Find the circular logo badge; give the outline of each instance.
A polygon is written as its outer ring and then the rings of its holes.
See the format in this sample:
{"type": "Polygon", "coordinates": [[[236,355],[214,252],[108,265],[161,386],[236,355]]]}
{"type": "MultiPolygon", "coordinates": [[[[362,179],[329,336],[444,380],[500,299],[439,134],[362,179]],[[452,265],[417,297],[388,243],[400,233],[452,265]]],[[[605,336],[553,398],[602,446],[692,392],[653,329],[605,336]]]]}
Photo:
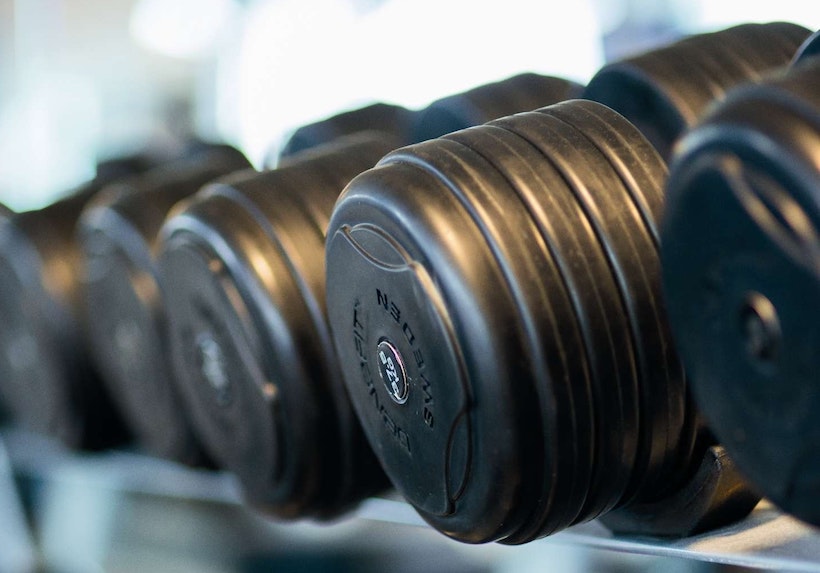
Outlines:
{"type": "Polygon", "coordinates": [[[215,393],[217,403],[222,406],[228,405],[232,401],[231,388],[227,362],[220,346],[213,334],[208,331],[199,335],[196,340],[197,357],[201,375],[210,385],[215,393]]]}
{"type": "Polygon", "coordinates": [[[394,345],[388,339],[382,339],[379,343],[377,349],[377,355],[380,373],[381,377],[388,392],[393,401],[399,404],[403,404],[407,401],[409,388],[403,361],[401,355],[394,345]]]}

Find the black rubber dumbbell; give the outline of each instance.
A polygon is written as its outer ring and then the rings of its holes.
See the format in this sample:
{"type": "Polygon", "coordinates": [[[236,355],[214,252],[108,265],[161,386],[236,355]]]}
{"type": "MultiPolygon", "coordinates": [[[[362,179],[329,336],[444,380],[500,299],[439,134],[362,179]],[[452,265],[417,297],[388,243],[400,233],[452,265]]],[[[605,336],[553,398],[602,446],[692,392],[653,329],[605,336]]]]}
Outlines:
{"type": "Polygon", "coordinates": [[[770,71],[788,64],[811,31],[795,24],[777,22],[765,24],[744,24],[716,32],[695,35],[658,49],[606,65],[594,75],[584,92],[583,97],[602,103],[621,113],[642,131],[664,158],[669,158],[675,143],[686,130],[694,125],[712,103],[723,98],[727,90],[739,84],[758,80],[770,71]]]}
{"type": "Polygon", "coordinates": [[[0,400],[9,412],[11,422],[59,439],[70,448],[99,449],[122,444],[130,438],[126,426],[100,378],[86,343],[86,318],[82,282],[82,255],[75,234],[77,220],[89,201],[103,188],[124,177],[129,177],[199,147],[200,142],[191,142],[178,152],[145,150],[132,155],[112,158],[99,163],[95,179],[45,208],[15,214],[0,224],[0,303],[4,320],[0,327],[0,400]]]}
{"type": "Polygon", "coordinates": [[[668,186],[669,201],[662,229],[662,245],[664,284],[673,329],[699,404],[715,433],[753,484],[781,508],[820,526],[820,395],[817,390],[817,373],[820,367],[820,163],[820,58],[808,58],[761,83],[735,89],[695,128],[685,136],[674,159],[668,186]]]}
{"type": "Polygon", "coordinates": [[[411,142],[411,130],[415,113],[401,106],[383,103],[376,103],[365,107],[340,113],[326,119],[300,127],[291,134],[279,154],[279,163],[293,155],[320,145],[329,143],[340,137],[364,131],[376,131],[383,132],[403,145],[411,142]]]}
{"type": "MultiPolygon", "coordinates": [[[[149,166],[149,158],[143,154],[132,154],[134,155],[117,157],[97,163],[96,174],[97,183],[101,185],[106,181],[112,181],[120,177],[146,170],[149,166]]],[[[0,359],[0,376],[6,377],[12,372],[11,363],[16,363],[20,368],[25,359],[16,355],[16,348],[32,347],[24,337],[22,344],[9,328],[5,335],[0,334],[3,339],[0,343],[1,351],[6,354],[5,359],[0,359]]],[[[7,206],[0,204],[0,225],[14,213],[7,206]]],[[[0,398],[5,394],[10,394],[9,390],[3,391],[2,386],[6,384],[0,380],[0,398]]],[[[8,407],[0,401],[0,413],[7,414],[8,407]]],[[[15,296],[2,291],[0,296],[15,296]]],[[[12,311],[7,314],[11,316],[19,311],[12,311]]],[[[20,335],[26,337],[25,332],[20,335]]],[[[17,287],[11,287],[13,291],[17,287]]],[[[18,314],[18,320],[22,318],[18,314]]]]}
{"type": "Polygon", "coordinates": [[[583,86],[567,79],[530,73],[523,73],[500,81],[480,86],[462,93],[449,96],[435,101],[417,113],[412,133],[412,142],[418,142],[435,138],[455,131],[482,124],[495,119],[516,113],[529,111],[548,105],[580,96],[583,86]]]}
{"type": "Polygon", "coordinates": [[[505,118],[396,151],[351,182],[335,208],[327,236],[328,315],[349,393],[369,440],[392,482],[428,522],[448,536],[468,542],[522,543],[599,516],[618,514],[618,530],[662,534],[687,533],[744,516],[758,500],[739,481],[725,457],[710,450],[711,441],[689,399],[683,370],[674,350],[661,297],[657,225],[663,205],[664,162],[637,129],[612,110],[594,102],[576,100],[505,118]],[[718,487],[713,461],[720,458],[726,480],[718,487]],[[704,504],[691,498],[698,489],[707,492],[704,504]]]}
{"type": "Polygon", "coordinates": [[[83,257],[82,297],[86,306],[90,351],[108,389],[140,447],[149,453],[193,465],[202,461],[201,451],[190,430],[190,425],[174,393],[165,333],[166,321],[163,289],[154,260],[159,230],[168,213],[177,202],[193,194],[208,182],[232,172],[249,168],[250,164],[240,152],[229,146],[211,145],[193,153],[188,157],[117,182],[104,188],[85,208],[78,224],[78,239],[83,257]]]}
{"type": "Polygon", "coordinates": [[[215,461],[238,476],[249,504],[283,518],[336,516],[363,498],[386,487],[387,481],[363,436],[344,389],[326,321],[325,300],[324,238],[330,213],[339,193],[353,176],[370,167],[398,144],[383,134],[359,134],[302,153],[274,171],[238,173],[206,187],[172,215],[163,227],[160,267],[167,288],[170,319],[170,339],[179,390],[199,436],[215,461]]]}
{"type": "Polygon", "coordinates": [[[12,422],[59,439],[71,447],[96,449],[122,443],[128,435],[92,365],[84,341],[84,318],[80,278],[81,256],[74,235],[75,224],[84,206],[110,180],[97,178],[68,197],[39,210],[16,213],[0,222],[0,312],[3,318],[0,328],[0,400],[8,410],[12,422]]]}

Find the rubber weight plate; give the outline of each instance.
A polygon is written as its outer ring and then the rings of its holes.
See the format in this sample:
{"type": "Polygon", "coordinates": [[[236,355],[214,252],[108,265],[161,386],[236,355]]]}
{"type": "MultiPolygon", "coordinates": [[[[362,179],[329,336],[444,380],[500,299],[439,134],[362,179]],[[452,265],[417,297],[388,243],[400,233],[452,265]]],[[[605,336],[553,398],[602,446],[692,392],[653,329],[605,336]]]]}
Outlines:
{"type": "Polygon", "coordinates": [[[196,464],[202,461],[201,451],[192,434],[173,387],[165,332],[166,318],[163,291],[154,258],[159,230],[168,213],[175,204],[217,177],[251,166],[242,154],[233,148],[225,146],[210,149],[104,188],[84,210],[78,226],[78,235],[84,259],[83,293],[88,313],[89,348],[111,395],[121,410],[138,444],[148,453],[186,463],[196,464]]]}
{"type": "Polygon", "coordinates": [[[755,80],[766,71],[788,64],[800,44],[809,34],[809,30],[793,24],[777,22],[766,24],[747,24],[707,34],[697,35],[643,54],[606,65],[591,79],[582,97],[605,104],[623,115],[639,128],[665,159],[670,157],[673,145],[684,131],[694,125],[710,104],[738,83],[755,80]],[[741,48],[735,55],[736,73],[720,74],[716,59],[732,63],[730,51],[741,48]]]}
{"type": "Polygon", "coordinates": [[[3,322],[0,326],[0,400],[8,409],[12,421],[34,431],[58,438],[69,447],[97,449],[121,443],[127,438],[123,425],[92,364],[84,339],[85,318],[83,310],[80,271],[82,258],[74,233],[75,224],[85,204],[107,181],[99,179],[82,187],[71,196],[39,210],[17,213],[0,221],[0,287],[3,322]]]}
{"type": "Polygon", "coordinates": [[[580,96],[583,86],[566,79],[529,73],[524,73],[434,101],[418,113],[413,130],[413,141],[418,142],[438,137],[455,131],[482,124],[492,120],[519,112],[530,111],[537,108],[580,96]]]}
{"type": "Polygon", "coordinates": [[[362,434],[342,384],[325,317],[324,237],[331,209],[345,184],[396,146],[396,141],[383,136],[361,135],[311,150],[301,160],[296,155],[286,167],[263,173],[241,172],[211,184],[174,212],[163,227],[159,263],[168,298],[170,340],[176,383],[198,436],[218,464],[238,475],[248,503],[281,518],[334,517],[356,502],[383,489],[388,484],[362,434]]]}
{"type": "Polygon", "coordinates": [[[818,155],[820,147],[820,63],[810,59],[761,83],[734,90],[683,141],[670,171],[668,210],[662,228],[664,282],[672,324],[699,404],[712,429],[753,484],[780,507],[812,523],[820,524],[820,466],[816,462],[820,444],[820,426],[815,415],[820,405],[814,387],[818,363],[816,351],[820,320],[820,221],[818,155]]]}

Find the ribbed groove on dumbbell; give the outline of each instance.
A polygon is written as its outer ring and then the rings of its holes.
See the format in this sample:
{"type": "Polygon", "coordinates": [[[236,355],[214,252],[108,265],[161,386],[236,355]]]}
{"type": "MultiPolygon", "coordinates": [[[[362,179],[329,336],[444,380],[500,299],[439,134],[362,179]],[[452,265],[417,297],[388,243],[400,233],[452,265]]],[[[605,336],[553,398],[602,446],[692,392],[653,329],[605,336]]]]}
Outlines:
{"type": "Polygon", "coordinates": [[[0,262],[3,266],[3,298],[9,305],[9,323],[15,315],[18,325],[28,332],[8,333],[5,324],[0,327],[10,338],[5,341],[0,358],[2,390],[12,418],[28,428],[56,437],[71,447],[96,449],[121,444],[127,437],[125,429],[91,362],[88,351],[83,342],[84,315],[79,277],[80,251],[74,237],[74,227],[81,210],[108,180],[100,178],[85,185],[67,197],[40,210],[16,213],[0,222],[0,262]],[[12,350],[9,345],[27,343],[25,351],[12,350]],[[12,354],[18,359],[25,356],[25,363],[11,364],[12,354]]]}
{"type": "MultiPolygon", "coordinates": [[[[628,224],[614,205],[619,205],[624,214],[630,213],[629,202],[621,200],[608,207],[604,184],[594,174],[591,162],[587,166],[586,181],[579,179],[579,175],[573,172],[573,167],[580,160],[561,159],[565,156],[560,151],[551,153],[550,159],[570,183],[571,187],[578,190],[576,197],[586,214],[607,254],[611,269],[618,282],[622,299],[630,317],[630,330],[641,374],[640,379],[644,388],[651,389],[654,381],[661,380],[668,385],[670,378],[668,344],[658,328],[657,310],[651,312],[645,301],[652,300],[648,293],[654,290],[647,281],[643,265],[652,252],[651,246],[645,245],[640,249],[632,241],[628,228],[640,229],[635,224],[635,216],[629,217],[633,222],[628,224]],[[664,357],[662,364],[653,367],[646,356],[664,357]],[[636,300],[650,314],[636,314],[636,300]],[[588,194],[597,187],[599,193],[588,194]]],[[[581,145],[577,133],[572,141],[565,139],[567,132],[560,136],[561,126],[555,119],[534,117],[532,121],[540,124],[539,129],[551,140],[557,143],[556,149],[570,150],[581,145]]],[[[649,456],[648,463],[659,472],[664,455],[657,451],[649,456]]],[[[654,398],[651,406],[642,408],[643,416],[664,411],[654,398]]],[[[517,128],[527,130],[532,136],[536,136],[534,124],[517,128]]],[[[641,395],[649,400],[657,391],[645,391],[641,395]]],[[[616,190],[618,185],[613,181],[609,189],[616,190]]],[[[637,231],[635,238],[642,237],[642,233],[637,231]]],[[[550,153],[550,148],[542,148],[546,153],[550,153]]],[[[668,429],[660,433],[671,435],[668,429]]],[[[661,415],[658,419],[664,420],[665,416],[661,415]]]]}
{"type": "Polygon", "coordinates": [[[658,226],[662,213],[664,199],[662,193],[666,172],[666,166],[644,137],[626,138],[627,130],[615,128],[626,120],[608,108],[577,101],[570,110],[559,104],[540,110],[572,124],[604,155],[616,171],[638,207],[645,225],[650,231],[657,247],[659,243],[658,226]]]}
{"type": "MultiPolygon", "coordinates": [[[[684,413],[678,397],[684,393],[684,375],[671,341],[671,335],[665,325],[665,319],[658,322],[661,334],[656,338],[660,345],[659,356],[663,356],[663,363],[667,369],[665,379],[668,401],[667,411],[675,428],[668,432],[669,439],[680,434],[679,429],[682,425],[684,413]]],[[[659,184],[666,170],[661,160],[647,149],[647,156],[651,165],[649,171],[656,175],[647,179],[642,186],[631,188],[627,186],[626,190],[638,210],[646,203],[645,194],[657,194],[661,188],[650,189],[653,183],[659,184]]],[[[539,111],[563,120],[569,126],[573,126],[577,113],[573,111],[578,108],[583,109],[584,103],[580,102],[570,107],[559,104],[539,111]]],[[[672,471],[667,467],[663,474],[677,477],[666,480],[666,489],[675,488],[683,476],[679,475],[680,472],[672,471]]],[[[614,126],[620,126],[622,133],[629,133],[631,128],[615,114],[611,114],[609,121],[611,131],[614,126]]],[[[647,221],[644,216],[644,222],[653,235],[657,237],[657,220],[647,221]]],[[[610,110],[597,105],[598,113],[604,114],[610,110]]],[[[656,379],[653,375],[644,379],[650,384],[656,379]]],[[[668,441],[666,447],[667,453],[673,448],[672,443],[668,441]]],[[[642,138],[632,138],[638,141],[634,146],[640,148],[642,138]]],[[[658,411],[658,406],[653,406],[643,411],[658,411]]],[[[651,289],[657,292],[661,291],[658,284],[651,289]]],[[[596,129],[588,129],[585,134],[593,134],[596,129]]],[[[638,347],[638,356],[641,356],[643,345],[638,347]]],[[[613,153],[601,153],[608,158],[613,156],[613,153]]],[[[649,272],[651,276],[660,276],[657,272],[649,272]]],[[[667,462],[676,458],[667,456],[667,462]]],[[[619,178],[623,181],[624,177],[619,174],[619,178]]],[[[655,495],[663,494],[662,490],[655,495]]],[[[650,335],[650,341],[655,339],[650,335]]],[[[613,184],[612,189],[618,188],[613,184]]],[[[584,134],[581,129],[578,133],[584,134]]],[[[655,393],[647,391],[650,395],[655,393]]],[[[655,249],[658,245],[656,240],[655,249]]],[[[600,148],[596,147],[600,153],[600,148]]]]}
{"type": "MultiPolygon", "coordinates": [[[[479,130],[469,130],[450,135],[446,138],[461,141],[480,153],[500,171],[518,194],[537,224],[541,235],[549,246],[551,255],[555,260],[572,300],[572,305],[583,334],[586,360],[590,365],[593,378],[601,382],[604,373],[619,372],[615,364],[594,365],[611,354],[612,362],[617,363],[617,356],[623,356],[628,363],[628,379],[634,379],[632,352],[628,339],[619,338],[628,345],[616,352],[606,350],[614,345],[611,328],[599,326],[602,320],[606,325],[607,320],[597,284],[608,281],[614,287],[608,267],[604,264],[596,280],[587,266],[588,281],[576,282],[571,263],[566,257],[567,252],[578,252],[598,245],[581,245],[573,235],[572,223],[564,224],[558,213],[567,213],[554,207],[545,210],[538,205],[539,201],[553,201],[552,195],[544,198],[536,197],[524,190],[529,184],[520,171],[526,171],[531,181],[537,181],[536,187],[555,189],[555,185],[546,185],[540,175],[545,172],[545,165],[537,169],[522,160],[524,153],[537,154],[537,149],[524,139],[502,128],[490,124],[479,130]],[[579,300],[578,292],[596,291],[592,305],[579,300]],[[517,169],[507,170],[503,164],[511,159],[517,161],[517,169]],[[572,245],[569,251],[555,245],[556,242],[566,244],[568,238],[572,245]],[[595,321],[588,316],[596,305],[600,310],[595,321]],[[501,142],[504,137],[505,147],[494,147],[490,140],[501,142]],[[556,225],[563,226],[562,232],[546,231],[556,225]],[[601,336],[607,339],[596,344],[592,341],[601,336]],[[508,145],[517,141],[516,152],[508,145]],[[552,213],[552,219],[545,214],[552,213]]],[[[610,453],[614,449],[617,453],[605,461],[599,459],[595,464],[597,469],[590,487],[592,491],[602,490],[602,467],[607,466],[607,487],[618,489],[626,476],[619,477],[615,464],[631,465],[630,440],[617,440],[618,432],[612,432],[612,428],[623,430],[623,412],[616,416],[619,422],[603,415],[596,431],[596,442],[616,442],[608,446],[610,453]]],[[[618,500],[607,500],[602,507],[588,497],[581,515],[587,518],[609,510],[618,500]]],[[[598,387],[594,393],[599,408],[606,403],[617,404],[619,409],[625,408],[622,396],[601,397],[602,388],[598,387]]],[[[515,536],[526,539],[545,529],[541,523],[533,530],[520,532],[515,536]]],[[[514,538],[507,538],[504,542],[514,542],[514,538]]],[[[621,387],[617,383],[612,390],[616,390],[621,387]]],[[[613,316],[617,309],[610,309],[613,316]]]]}
{"type": "MultiPolygon", "coordinates": [[[[482,139],[486,139],[499,131],[504,134],[510,133],[514,138],[518,139],[520,137],[506,131],[505,128],[488,125],[480,130],[468,130],[464,132],[457,133],[446,137],[448,138],[464,140],[465,144],[469,145],[471,144],[481,146],[482,139]]],[[[589,327],[584,327],[585,321],[580,320],[578,304],[574,301],[573,306],[576,317],[580,322],[582,332],[584,332],[585,344],[585,353],[588,363],[592,369],[594,379],[594,372],[597,371],[600,375],[600,370],[592,365],[589,360],[600,360],[599,353],[590,354],[590,349],[588,343],[588,339],[589,327]]],[[[567,276],[568,272],[568,268],[566,262],[562,265],[560,261],[565,255],[551,246],[550,248],[553,258],[555,258],[561,271],[561,277],[567,287],[570,280],[567,276]]],[[[588,515],[591,513],[597,513],[604,510],[599,508],[596,509],[595,502],[587,497],[584,508],[577,510],[579,515],[588,515]],[[592,508],[587,507],[592,503],[592,508]]],[[[603,442],[607,441],[606,433],[599,428],[595,430],[596,438],[595,442],[603,442]]],[[[486,159],[492,163],[494,159],[501,160],[500,154],[497,149],[495,155],[488,150],[485,155],[486,159]]],[[[599,483],[601,476],[596,472],[593,476],[593,481],[590,487],[593,491],[601,484],[599,483]]],[[[550,237],[547,233],[541,232],[542,239],[549,245],[558,238],[554,236],[550,237]]],[[[577,292],[570,288],[568,291],[573,301],[577,296],[577,292]]],[[[531,218],[533,215],[533,206],[525,201],[528,206],[531,218]]],[[[496,163],[496,168],[503,174],[505,170],[496,163]]],[[[617,423],[610,420],[610,428],[617,427],[617,423]]],[[[595,462],[594,466],[600,470],[600,462],[595,462]]],[[[592,451],[597,451],[601,446],[595,445],[592,451]]],[[[613,402],[617,404],[621,402],[617,397],[613,402]]],[[[540,165],[540,169],[543,173],[545,167],[540,165]]],[[[515,190],[517,187],[514,183],[510,183],[515,190]]],[[[525,139],[524,141],[526,145],[531,146],[525,139]]],[[[531,147],[537,153],[537,148],[531,147]]],[[[617,456],[619,462],[622,456],[617,456]]],[[[587,309],[580,309],[581,313],[587,309]]],[[[543,225],[539,225],[539,230],[541,229],[543,225]]],[[[520,535],[525,538],[527,534],[520,535]]],[[[576,399],[575,404],[580,403],[576,399]]],[[[617,479],[613,481],[617,483],[617,479]]],[[[577,515],[575,519],[579,519],[577,515]]],[[[486,149],[486,142],[484,146],[486,149]]]]}

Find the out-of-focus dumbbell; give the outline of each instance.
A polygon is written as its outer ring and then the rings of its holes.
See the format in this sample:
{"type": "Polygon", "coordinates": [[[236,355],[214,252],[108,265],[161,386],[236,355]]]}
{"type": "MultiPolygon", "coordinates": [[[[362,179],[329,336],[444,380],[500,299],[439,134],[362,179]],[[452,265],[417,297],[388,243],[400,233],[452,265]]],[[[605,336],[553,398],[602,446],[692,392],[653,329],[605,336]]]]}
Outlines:
{"type": "Polygon", "coordinates": [[[383,103],[376,103],[365,107],[340,113],[326,119],[300,127],[289,136],[279,155],[279,162],[283,161],[295,154],[323,144],[329,143],[340,137],[364,131],[377,131],[385,133],[401,145],[410,143],[414,112],[401,106],[383,103]]]}
{"type": "Polygon", "coordinates": [[[568,79],[531,73],[524,73],[437,100],[418,112],[413,126],[412,137],[413,142],[420,142],[516,113],[529,111],[558,102],[579,97],[584,87],[568,79]]]}
{"type": "Polygon", "coordinates": [[[483,123],[503,116],[536,108],[579,96],[584,87],[566,79],[529,73],[524,73],[437,100],[418,112],[394,105],[380,103],[336,115],[325,120],[299,128],[289,138],[279,156],[279,161],[284,161],[294,153],[331,141],[340,136],[366,130],[384,132],[391,135],[400,145],[426,140],[454,131],[483,123]]]}
{"type": "Polygon", "coordinates": [[[716,32],[691,36],[664,47],[606,65],[591,79],[582,97],[605,104],[623,115],[638,127],[653,144],[663,157],[668,159],[678,138],[702,116],[710,104],[723,98],[731,87],[747,82],[760,80],[767,72],[787,65],[810,33],[808,29],[792,23],[777,22],[765,24],[744,24],[716,32]]]}
{"type": "Polygon", "coordinates": [[[362,434],[343,385],[326,321],[325,298],[324,240],[330,213],[338,195],[353,176],[372,166],[399,143],[381,133],[350,136],[292,157],[286,166],[267,172],[246,171],[220,179],[175,209],[163,227],[159,261],[168,299],[170,339],[177,385],[197,433],[216,463],[238,475],[249,504],[281,518],[336,516],[366,496],[385,488],[388,483],[362,434]]]}
{"type": "Polygon", "coordinates": [[[109,181],[104,175],[85,185],[68,197],[39,210],[16,213],[0,221],[0,366],[0,398],[12,421],[35,431],[56,437],[71,447],[95,449],[121,443],[127,434],[89,359],[84,340],[84,318],[80,278],[81,258],[78,245],[74,239],[75,224],[85,204],[109,181]]]}
{"type": "Polygon", "coordinates": [[[664,286],[673,329],[699,404],[713,430],[750,481],[779,507],[815,525],[820,525],[820,395],[818,385],[820,334],[820,58],[804,57],[795,65],[756,85],[752,84],[734,90],[681,140],[673,162],[668,187],[669,200],[662,230],[664,286]]]}
{"type": "Polygon", "coordinates": [[[176,397],[170,369],[163,288],[154,260],[159,230],[171,208],[179,201],[193,194],[208,182],[232,172],[250,167],[249,162],[238,150],[226,145],[202,146],[188,157],[108,185],[85,207],[78,226],[78,239],[83,257],[82,296],[86,307],[90,352],[115,403],[119,408],[138,445],[151,454],[194,465],[202,460],[201,449],[192,434],[187,418],[176,397]]]}

